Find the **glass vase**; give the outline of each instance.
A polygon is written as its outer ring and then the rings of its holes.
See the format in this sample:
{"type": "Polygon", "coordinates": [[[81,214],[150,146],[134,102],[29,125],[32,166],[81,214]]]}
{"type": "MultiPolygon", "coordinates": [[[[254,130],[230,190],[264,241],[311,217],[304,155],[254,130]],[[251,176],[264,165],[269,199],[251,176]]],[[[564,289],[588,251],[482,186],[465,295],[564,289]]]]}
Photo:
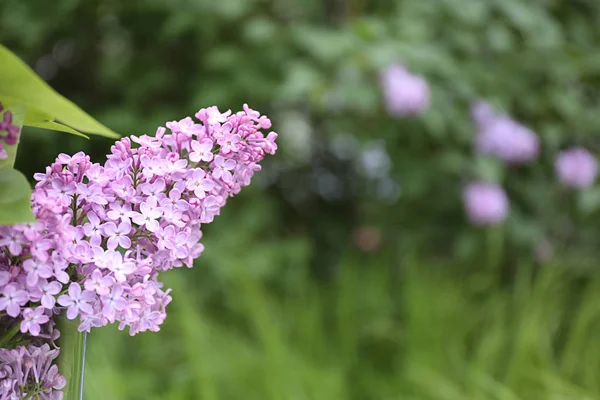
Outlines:
{"type": "Polygon", "coordinates": [[[60,348],[60,354],[58,358],[58,362],[59,372],[65,377],[67,384],[63,390],[64,394],[63,400],[82,400],[84,384],[87,332],[79,332],[77,328],[80,322],[78,318],[74,320],[68,320],[63,312],[57,318],[57,326],[61,333],[57,343],[60,348]]]}

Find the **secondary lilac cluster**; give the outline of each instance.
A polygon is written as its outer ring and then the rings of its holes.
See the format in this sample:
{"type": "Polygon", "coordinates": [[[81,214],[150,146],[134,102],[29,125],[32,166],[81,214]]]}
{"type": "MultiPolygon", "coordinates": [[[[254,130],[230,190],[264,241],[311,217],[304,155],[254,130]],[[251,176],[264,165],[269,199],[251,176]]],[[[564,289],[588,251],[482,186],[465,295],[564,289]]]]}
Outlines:
{"type": "Polygon", "coordinates": [[[244,105],[244,111],[233,114],[229,111],[222,113],[214,106],[195,113],[198,122],[189,117],[158,128],[156,135],[124,138],[114,144],[104,164],[93,164],[84,152],[69,156],[62,153],[45,172],[34,175],[37,182],[32,195],[32,207],[37,223],[0,227],[0,311],[19,323],[21,334],[36,338],[52,329],[52,314],[65,309],[68,320],[78,318],[80,332],[118,321],[120,330],[128,327],[131,335],[148,330],[157,331],[166,316],[165,308],[171,300],[169,292],[158,279],[159,272],[182,266],[190,267],[203,250],[201,225],[211,222],[229,198],[247,186],[265,154],[275,154],[277,133],[271,132],[266,136],[260,131],[271,127],[270,119],[244,105]]]}
{"type": "Polygon", "coordinates": [[[508,214],[509,206],[508,198],[502,187],[495,184],[483,182],[475,182],[466,186],[463,192],[463,199],[470,219],[474,224],[479,225],[495,224],[504,220],[508,214]]]}
{"type": "Polygon", "coordinates": [[[472,108],[472,116],[477,126],[478,130],[476,138],[476,147],[479,152],[485,154],[491,154],[508,163],[513,164],[522,164],[533,160],[538,155],[540,147],[540,141],[537,135],[533,131],[505,115],[496,114],[488,104],[483,102],[476,102],[472,108]]]}
{"type": "Polygon", "coordinates": [[[45,344],[41,346],[30,345],[26,346],[20,346],[15,349],[0,349],[0,399],[21,399],[60,400],[64,397],[61,391],[66,385],[66,380],[58,371],[58,366],[52,362],[58,357],[59,350],[45,344]]]}
{"type": "MultiPolygon", "coordinates": [[[[11,111],[4,111],[3,118],[0,122],[0,159],[6,159],[8,156],[6,152],[5,145],[15,145],[17,142],[20,128],[12,123],[13,116],[11,111]]],[[[0,113],[5,109],[0,103],[0,113]]]]}
{"type": "Polygon", "coordinates": [[[556,172],[561,183],[568,187],[579,189],[587,188],[593,184],[597,176],[598,168],[596,159],[587,149],[576,147],[561,151],[556,159],[555,166],[556,172]]]}
{"type": "Polygon", "coordinates": [[[428,108],[430,103],[430,93],[427,81],[421,77],[413,74],[407,70],[405,66],[401,64],[391,64],[381,72],[380,79],[385,105],[389,114],[396,117],[402,117],[420,114],[428,108]]]}

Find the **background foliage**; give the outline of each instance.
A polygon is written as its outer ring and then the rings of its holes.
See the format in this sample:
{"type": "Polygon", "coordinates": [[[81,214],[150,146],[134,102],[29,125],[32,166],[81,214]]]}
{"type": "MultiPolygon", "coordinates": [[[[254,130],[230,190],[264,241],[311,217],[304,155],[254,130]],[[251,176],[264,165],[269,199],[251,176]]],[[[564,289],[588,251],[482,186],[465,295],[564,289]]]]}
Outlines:
{"type": "MultiPolygon", "coordinates": [[[[600,398],[600,346],[593,336],[600,323],[597,266],[600,187],[572,193],[557,185],[552,167],[557,150],[574,143],[598,152],[600,61],[598,53],[600,3],[586,0],[372,0],[129,0],[64,0],[59,2],[4,0],[0,4],[0,41],[31,65],[52,86],[115,131],[124,134],[153,133],[157,125],[189,115],[204,106],[238,109],[244,101],[272,117],[280,138],[280,151],[247,191],[230,203],[205,233],[206,250],[193,270],[170,273],[174,299],[163,332],[130,338],[109,328],[90,335],[87,398],[252,399],[589,399],[600,398]],[[531,167],[509,168],[471,151],[475,128],[469,117],[469,104],[482,97],[537,132],[542,139],[542,156],[531,167]],[[378,80],[379,69],[398,59],[431,83],[432,107],[421,118],[393,119],[384,112],[378,80]],[[511,214],[505,225],[484,231],[470,226],[463,214],[460,192],[464,183],[477,176],[503,183],[511,199],[511,214]]],[[[110,145],[109,139],[85,139],[26,129],[15,166],[28,176],[45,168],[58,153],[84,150],[100,161],[110,145]]]]}

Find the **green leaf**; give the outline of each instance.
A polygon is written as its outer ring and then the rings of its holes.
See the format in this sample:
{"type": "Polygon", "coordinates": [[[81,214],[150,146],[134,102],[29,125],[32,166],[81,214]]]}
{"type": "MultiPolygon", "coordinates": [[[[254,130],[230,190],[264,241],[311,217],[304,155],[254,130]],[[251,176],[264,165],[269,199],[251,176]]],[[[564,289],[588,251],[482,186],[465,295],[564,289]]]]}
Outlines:
{"type": "Polygon", "coordinates": [[[69,127],[58,122],[52,120],[53,118],[49,115],[38,110],[32,109],[28,109],[25,116],[24,125],[34,127],[47,129],[52,130],[65,132],[84,137],[89,138],[88,136],[69,127]]]}
{"type": "Polygon", "coordinates": [[[24,125],[62,131],[81,135],[92,134],[114,138],[118,139],[119,135],[97,121],[82,110],[76,105],[55,91],[21,60],[4,46],[0,44],[0,101],[5,102],[24,104],[27,108],[27,117],[24,125]]]}
{"type": "Polygon", "coordinates": [[[34,222],[35,219],[30,206],[31,189],[25,176],[19,171],[12,169],[0,169],[0,225],[7,225],[21,223],[34,222]]]}

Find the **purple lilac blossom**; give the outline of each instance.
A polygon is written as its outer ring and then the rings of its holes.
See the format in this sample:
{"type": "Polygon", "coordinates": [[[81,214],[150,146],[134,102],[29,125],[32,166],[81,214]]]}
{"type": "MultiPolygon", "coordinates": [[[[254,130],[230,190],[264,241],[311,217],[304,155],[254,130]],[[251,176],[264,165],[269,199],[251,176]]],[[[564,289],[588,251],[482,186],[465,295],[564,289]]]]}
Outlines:
{"type": "MultiPolygon", "coordinates": [[[[123,138],[114,144],[104,164],[92,164],[88,156],[81,152],[71,156],[60,154],[52,165],[33,177],[38,181],[32,193],[31,203],[36,223],[0,226],[0,313],[0,327],[7,332],[16,327],[28,340],[55,339],[59,333],[54,327],[53,314],[66,311],[67,319],[78,319],[80,332],[118,321],[120,330],[128,327],[131,335],[148,330],[157,332],[166,317],[166,307],[171,300],[170,291],[159,280],[160,273],[178,267],[191,267],[204,248],[200,242],[203,224],[211,223],[228,199],[248,185],[266,154],[274,154],[277,149],[275,132],[264,134],[260,131],[271,127],[271,120],[244,104],[244,111],[222,113],[214,106],[196,112],[197,123],[190,118],[166,123],[167,128],[159,127],[155,135],[123,138]]],[[[40,398],[61,399],[61,381],[54,366],[49,367],[54,355],[38,356],[39,351],[21,347],[10,351],[0,348],[0,399],[22,398],[23,387],[35,387],[40,398]],[[24,368],[20,353],[32,362],[33,367],[24,368]],[[39,359],[40,369],[35,377],[29,375],[39,359]]]]}
{"type": "Polygon", "coordinates": [[[276,133],[262,134],[261,129],[270,129],[271,121],[244,104],[244,111],[233,114],[229,111],[222,113],[215,107],[200,110],[196,115],[200,122],[187,118],[167,123],[170,133],[161,126],[154,137],[148,136],[124,138],[114,144],[104,165],[92,164],[85,154],[59,155],[56,162],[34,178],[38,181],[32,196],[32,208],[37,218],[37,223],[0,227],[0,271],[5,278],[0,289],[0,310],[17,319],[27,310],[27,323],[22,326],[31,333],[47,320],[41,315],[50,316],[56,304],[67,308],[67,318],[80,317],[80,330],[87,330],[96,325],[105,325],[111,320],[119,321],[121,329],[129,326],[131,334],[147,330],[157,330],[165,317],[165,307],[172,299],[157,278],[160,272],[176,267],[190,266],[203,250],[201,243],[201,225],[212,221],[228,198],[238,193],[243,186],[247,186],[265,154],[274,154],[276,133]],[[131,306],[125,311],[119,307],[107,307],[103,299],[110,299],[115,290],[131,306]],[[188,160],[192,153],[197,162],[188,160]],[[213,157],[207,155],[207,144],[213,157]]]}
{"type": "Polygon", "coordinates": [[[499,223],[506,219],[509,209],[509,201],[503,188],[495,184],[483,182],[475,182],[466,186],[463,192],[463,199],[466,211],[470,220],[477,225],[490,225],[499,223]]]}
{"type": "Polygon", "coordinates": [[[504,115],[495,114],[493,110],[487,103],[479,101],[472,105],[471,110],[472,117],[476,123],[478,132],[476,137],[475,144],[478,151],[483,154],[492,154],[504,161],[513,164],[522,164],[531,161],[537,157],[540,149],[540,141],[538,136],[530,129],[504,115]]]}
{"type": "Polygon", "coordinates": [[[402,64],[391,64],[380,73],[380,79],[385,105],[389,114],[396,117],[401,117],[417,115],[423,112],[429,107],[430,101],[430,92],[428,84],[422,77],[412,74],[402,64]]]}
{"type": "Polygon", "coordinates": [[[587,149],[577,147],[564,150],[557,156],[555,163],[555,167],[558,178],[561,183],[568,187],[580,189],[590,187],[594,182],[597,175],[597,160],[587,149]]]}
{"type": "MultiPolygon", "coordinates": [[[[8,110],[4,112],[2,120],[0,122],[0,159],[5,159],[9,156],[6,152],[5,145],[15,145],[18,140],[18,135],[21,129],[17,126],[12,124],[12,112],[8,110]]],[[[5,109],[0,103],[0,113],[5,109]]]]}

